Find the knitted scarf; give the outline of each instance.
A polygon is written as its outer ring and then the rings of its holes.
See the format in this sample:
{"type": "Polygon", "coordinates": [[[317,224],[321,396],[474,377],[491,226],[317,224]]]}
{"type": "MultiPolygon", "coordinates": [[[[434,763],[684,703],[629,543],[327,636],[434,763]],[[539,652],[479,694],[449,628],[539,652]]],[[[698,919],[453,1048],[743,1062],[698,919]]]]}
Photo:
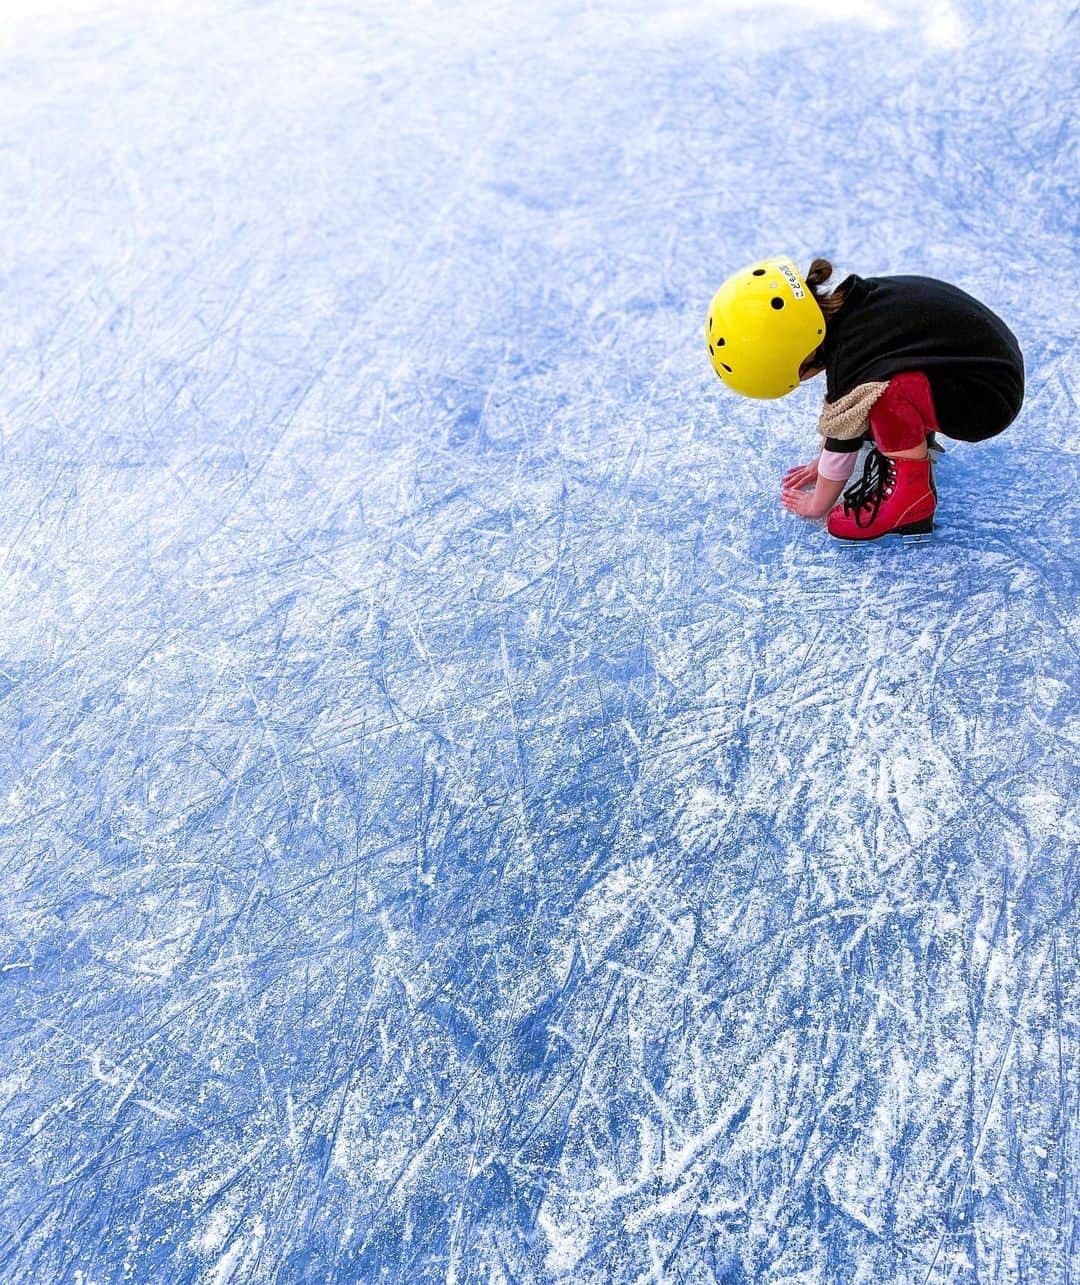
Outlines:
{"type": "Polygon", "coordinates": [[[817,429],[820,436],[848,440],[862,436],[868,429],[869,412],[888,386],[888,381],[872,381],[856,386],[834,403],[824,402],[817,429]]]}

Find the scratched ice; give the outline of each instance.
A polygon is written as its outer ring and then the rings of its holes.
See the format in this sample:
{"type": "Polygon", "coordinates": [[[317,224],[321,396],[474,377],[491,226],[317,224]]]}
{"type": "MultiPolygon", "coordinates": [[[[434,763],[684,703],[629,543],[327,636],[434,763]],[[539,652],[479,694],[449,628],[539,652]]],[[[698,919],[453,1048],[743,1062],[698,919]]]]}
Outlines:
{"type": "Polygon", "coordinates": [[[886,4],[558,3],[220,3],[145,13],[84,0],[73,17],[12,12],[0,27],[0,895],[0,1277],[6,1282],[660,1282],[1063,1285],[1079,1280],[1080,980],[1075,829],[1077,39],[1069,0],[886,4]],[[907,270],[948,277],[989,301],[1014,326],[1028,358],[1029,397],[1020,421],[991,445],[951,448],[940,468],[940,530],[930,546],[844,551],[779,509],[778,475],[813,451],[818,386],[771,405],[725,397],[699,337],[705,301],[732,267],[779,248],[865,274],[907,270]]]}

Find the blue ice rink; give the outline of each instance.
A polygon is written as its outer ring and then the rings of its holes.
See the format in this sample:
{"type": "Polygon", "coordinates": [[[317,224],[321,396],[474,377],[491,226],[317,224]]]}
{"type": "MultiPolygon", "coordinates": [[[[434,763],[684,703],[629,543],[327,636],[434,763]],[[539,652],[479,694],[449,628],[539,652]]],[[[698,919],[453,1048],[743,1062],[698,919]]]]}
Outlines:
{"type": "Polygon", "coordinates": [[[1066,0],[803,4],[235,2],[80,11],[0,18],[0,1281],[35,1284],[322,1282],[1073,1285],[1080,1280],[1080,947],[1076,844],[1077,24],[1066,0]],[[958,283],[1004,316],[1024,347],[1030,388],[1021,419],[993,443],[948,446],[933,543],[846,549],[779,507],[781,472],[814,454],[822,380],[775,404],[732,398],[710,372],[700,328],[711,292],[736,267],[771,252],[830,256],[841,274],[926,273],[958,283]]]}

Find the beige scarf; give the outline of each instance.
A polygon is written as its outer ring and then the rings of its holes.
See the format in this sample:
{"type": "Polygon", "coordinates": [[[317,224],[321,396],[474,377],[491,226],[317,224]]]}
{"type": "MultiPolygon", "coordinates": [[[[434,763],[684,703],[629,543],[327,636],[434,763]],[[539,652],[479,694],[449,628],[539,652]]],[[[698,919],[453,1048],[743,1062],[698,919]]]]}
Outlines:
{"type": "Polygon", "coordinates": [[[862,436],[868,429],[869,412],[888,386],[888,381],[881,382],[873,381],[856,386],[834,403],[824,402],[817,428],[818,433],[824,437],[848,440],[862,436]]]}

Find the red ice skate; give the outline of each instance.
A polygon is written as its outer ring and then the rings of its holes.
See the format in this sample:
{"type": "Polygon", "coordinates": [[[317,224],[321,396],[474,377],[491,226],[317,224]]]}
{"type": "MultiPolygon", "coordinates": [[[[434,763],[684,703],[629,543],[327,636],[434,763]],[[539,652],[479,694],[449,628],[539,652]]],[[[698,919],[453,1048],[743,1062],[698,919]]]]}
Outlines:
{"type": "Polygon", "coordinates": [[[867,459],[861,480],[844,492],[843,501],[828,514],[827,525],[828,533],[840,539],[852,541],[872,540],[888,534],[912,535],[930,533],[936,506],[929,459],[890,458],[874,447],[867,459]]]}

